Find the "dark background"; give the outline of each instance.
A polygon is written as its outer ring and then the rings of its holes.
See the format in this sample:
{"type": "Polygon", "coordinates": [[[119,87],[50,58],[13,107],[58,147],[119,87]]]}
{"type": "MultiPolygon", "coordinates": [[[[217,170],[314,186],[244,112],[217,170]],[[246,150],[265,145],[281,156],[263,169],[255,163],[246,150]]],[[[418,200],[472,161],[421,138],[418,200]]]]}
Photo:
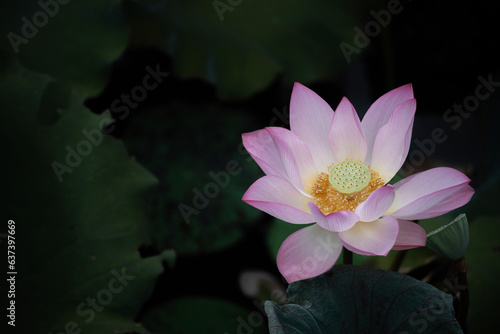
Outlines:
{"type": "MultiPolygon", "coordinates": [[[[162,1],[123,1],[51,2],[48,11],[35,1],[3,1],[0,17],[2,34],[1,54],[2,144],[6,152],[2,161],[2,190],[7,197],[2,220],[16,220],[17,324],[45,332],[62,332],[67,324],[91,333],[148,331],[162,333],[235,333],[253,311],[259,314],[255,332],[268,332],[259,302],[273,298],[269,293],[287,288],[274,263],[277,246],[294,229],[241,202],[242,194],[262,173],[241,147],[241,134],[272,125],[288,127],[286,116],[293,82],[298,81],[314,90],[334,108],[347,95],[361,117],[373,101],[387,91],[412,82],[417,106],[410,157],[401,172],[406,175],[437,166],[450,166],[467,174],[477,192],[470,204],[433,223],[437,227],[464,211],[470,218],[470,240],[467,255],[471,300],[469,319],[470,332],[486,332],[496,327],[500,246],[496,192],[498,188],[498,136],[500,93],[497,86],[465,116],[453,111],[454,105],[473,100],[482,79],[500,83],[498,23],[499,5],[494,1],[400,1],[396,14],[388,11],[387,1],[204,1],[162,1]],[[54,174],[53,161],[67,164],[68,145],[75,149],[85,137],[81,131],[96,129],[100,117],[113,120],[102,140],[60,183],[54,174]],[[88,297],[97,297],[120,267],[137,277],[89,320],[75,310],[88,297]],[[121,97],[142,85],[149,68],[169,73],[132,108],[121,97]],[[33,23],[39,11],[47,13],[31,38],[22,17],[33,23]],[[441,128],[447,139],[442,143],[430,142],[434,128],[441,128]],[[380,29],[359,45],[370,24],[380,29]],[[345,58],[341,46],[347,44],[358,50],[345,58]],[[11,32],[28,42],[13,47],[11,32]],[[187,222],[180,206],[192,213],[187,222]],[[228,162],[234,165],[237,172],[229,173],[228,162]],[[382,24],[375,19],[390,13],[382,24]],[[216,185],[213,174],[225,180],[216,185]]],[[[434,255],[424,249],[403,263],[403,270],[425,263],[434,255]]],[[[358,258],[358,262],[387,269],[389,260],[358,258]]]]}

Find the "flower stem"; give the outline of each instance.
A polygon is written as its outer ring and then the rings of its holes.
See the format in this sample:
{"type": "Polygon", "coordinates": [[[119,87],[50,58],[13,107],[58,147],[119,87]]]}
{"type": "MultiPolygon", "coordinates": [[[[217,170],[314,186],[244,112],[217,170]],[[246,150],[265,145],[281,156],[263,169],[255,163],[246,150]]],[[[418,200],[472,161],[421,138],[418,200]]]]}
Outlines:
{"type": "Polygon", "coordinates": [[[456,276],[458,288],[456,295],[458,297],[455,304],[458,304],[455,309],[456,313],[456,317],[458,321],[461,326],[464,333],[469,333],[466,325],[469,303],[469,294],[467,276],[467,269],[464,258],[460,259],[455,261],[454,265],[455,265],[456,276]]]}
{"type": "Polygon", "coordinates": [[[344,247],[343,250],[343,264],[353,264],[353,255],[352,251],[349,250],[344,247]]]}
{"type": "Polygon", "coordinates": [[[400,250],[402,251],[398,251],[389,269],[389,270],[394,271],[398,271],[405,257],[407,250],[400,250]]]}

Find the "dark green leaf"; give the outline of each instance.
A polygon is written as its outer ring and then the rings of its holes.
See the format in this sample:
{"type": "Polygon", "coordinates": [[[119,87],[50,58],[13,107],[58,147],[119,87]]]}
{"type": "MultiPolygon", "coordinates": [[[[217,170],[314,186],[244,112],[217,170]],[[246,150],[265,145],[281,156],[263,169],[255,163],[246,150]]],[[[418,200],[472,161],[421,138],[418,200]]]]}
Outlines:
{"type": "Polygon", "coordinates": [[[269,318],[269,326],[271,334],[280,333],[371,333],[395,334],[400,333],[462,333],[460,327],[453,315],[452,296],[443,293],[432,286],[405,275],[394,272],[355,266],[336,265],[331,271],[318,277],[293,283],[288,288],[288,303],[281,307],[271,302],[266,302],[265,308],[269,318]]]}
{"type": "Polygon", "coordinates": [[[257,165],[242,148],[241,133],[254,129],[252,118],[233,110],[211,105],[191,105],[179,102],[173,102],[163,108],[151,109],[137,115],[125,134],[124,140],[130,151],[141,163],[155,174],[160,181],[160,195],[152,202],[154,239],[159,248],[173,248],[180,254],[191,254],[217,251],[233,245],[243,237],[245,229],[255,223],[262,213],[240,200],[248,188],[261,174],[257,165]]]}
{"type": "Polygon", "coordinates": [[[454,219],[453,221],[434,230],[427,234],[427,247],[428,247],[438,254],[446,258],[453,260],[458,260],[464,256],[469,242],[469,231],[467,218],[465,214],[461,214],[454,219]]]}
{"type": "Polygon", "coordinates": [[[37,125],[37,112],[41,109],[40,104],[50,78],[32,73],[11,62],[6,56],[0,60],[0,99],[4,108],[0,118],[0,138],[4,145],[2,171],[4,191],[9,194],[7,216],[16,223],[16,250],[18,279],[16,283],[17,329],[25,333],[72,332],[108,333],[145,332],[144,328],[133,320],[149,295],[162,268],[161,260],[172,256],[168,253],[142,259],[137,248],[150,241],[146,218],[147,201],[158,180],[128,156],[123,143],[101,133],[99,124],[109,115],[96,116],[82,106],[82,98],[75,95],[66,110],[62,110],[59,118],[51,127],[37,125]],[[54,162],[60,163],[59,178],[54,168],[54,162]]]}
{"type": "Polygon", "coordinates": [[[70,1],[52,0],[37,1],[23,0],[10,0],[0,12],[0,30],[2,37],[0,48],[14,56],[27,68],[36,72],[45,73],[66,83],[70,86],[75,86],[82,90],[89,95],[98,93],[105,85],[110,64],[122,53],[126,46],[128,29],[119,1],[115,0],[70,1]]]}
{"type": "Polygon", "coordinates": [[[248,310],[236,304],[223,300],[205,297],[185,297],[171,301],[148,310],[141,320],[148,328],[159,334],[190,334],[194,333],[215,334],[251,333],[256,334],[266,333],[266,328],[265,315],[257,309],[253,310],[248,310]]]}

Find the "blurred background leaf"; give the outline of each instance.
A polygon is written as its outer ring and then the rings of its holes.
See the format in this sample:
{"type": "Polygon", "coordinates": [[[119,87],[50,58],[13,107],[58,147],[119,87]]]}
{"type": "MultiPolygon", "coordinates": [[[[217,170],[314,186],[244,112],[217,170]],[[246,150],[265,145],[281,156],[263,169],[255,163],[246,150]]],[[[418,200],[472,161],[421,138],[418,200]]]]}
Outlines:
{"type": "Polygon", "coordinates": [[[3,166],[3,173],[10,176],[4,179],[4,189],[9,189],[9,204],[6,214],[16,222],[16,269],[19,273],[17,284],[18,326],[26,332],[64,331],[68,328],[88,330],[94,333],[125,332],[130,331],[145,332],[144,328],[133,320],[143,303],[150,295],[154,284],[162,269],[162,259],[171,258],[171,253],[141,259],[139,247],[150,242],[146,211],[148,198],[157,185],[157,180],[148,172],[129,157],[122,143],[102,134],[99,127],[100,122],[109,116],[95,116],[81,105],[81,97],[75,94],[67,110],[61,110],[60,119],[51,127],[41,127],[36,121],[44,91],[51,78],[30,72],[3,56],[0,89],[0,99],[8,108],[1,116],[1,141],[16,143],[6,146],[5,158],[10,162],[3,166]],[[55,161],[66,166],[59,179],[53,167],[55,161]],[[98,301],[95,309],[88,298],[98,301]],[[111,279],[116,290],[110,292],[111,279]],[[77,153],[68,158],[71,148],[77,153]],[[84,131],[91,133],[92,139],[84,135],[84,131]],[[79,151],[81,161],[77,164],[79,151]]]}
{"type": "Polygon", "coordinates": [[[152,203],[151,229],[155,231],[153,238],[158,249],[174,248],[179,255],[189,255],[219,251],[240,241],[245,231],[255,225],[262,213],[241,201],[242,194],[261,173],[244,149],[238,145],[242,132],[248,131],[255,122],[250,116],[243,116],[233,107],[222,108],[215,105],[193,105],[179,101],[175,101],[167,105],[148,110],[136,115],[124,134],[123,138],[131,154],[156,175],[160,182],[160,194],[152,203]]]}
{"type": "Polygon", "coordinates": [[[238,99],[247,97],[265,88],[283,72],[288,82],[298,81],[305,82],[324,79],[338,72],[345,64],[344,55],[337,49],[341,41],[353,39],[353,24],[357,19],[357,13],[361,11],[360,2],[322,1],[256,1],[237,1],[230,3],[223,1],[204,1],[176,2],[161,0],[148,0],[146,1],[125,1],[125,8],[131,19],[132,32],[131,41],[132,45],[149,46],[153,45],[161,48],[175,59],[174,70],[183,79],[197,78],[202,79],[216,86],[218,95],[223,99],[238,99]],[[224,9],[219,8],[221,2],[224,9]]]}
{"type": "Polygon", "coordinates": [[[102,90],[106,82],[110,64],[119,57],[127,45],[128,27],[125,16],[122,10],[120,1],[114,0],[77,2],[79,1],[55,1],[7,0],[2,2],[2,7],[7,8],[0,11],[0,31],[2,36],[0,48],[14,56],[26,67],[33,71],[46,74],[70,86],[76,87],[84,94],[96,94],[102,90]]]}
{"type": "Polygon", "coordinates": [[[236,304],[221,299],[201,297],[185,297],[179,299],[173,300],[158,306],[148,312],[141,320],[147,327],[156,333],[161,334],[166,334],[173,333],[180,334],[203,333],[209,334],[230,333],[253,333],[257,334],[266,333],[265,325],[267,321],[265,315],[258,311],[246,309],[236,304]]]}
{"type": "Polygon", "coordinates": [[[500,267],[497,265],[500,261],[500,244],[498,237],[500,234],[500,216],[484,216],[475,220],[470,226],[470,244],[465,256],[467,267],[467,272],[470,295],[469,324],[470,328],[475,332],[490,331],[496,323],[496,314],[494,311],[497,307],[500,294],[500,287],[498,283],[500,279],[500,267]]]}

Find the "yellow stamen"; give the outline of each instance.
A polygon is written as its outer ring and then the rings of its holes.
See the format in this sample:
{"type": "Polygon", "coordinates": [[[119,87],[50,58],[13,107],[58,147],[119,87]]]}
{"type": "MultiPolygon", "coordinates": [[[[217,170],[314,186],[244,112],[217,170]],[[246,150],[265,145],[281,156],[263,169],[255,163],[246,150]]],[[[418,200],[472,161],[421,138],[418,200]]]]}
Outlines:
{"type": "Polygon", "coordinates": [[[325,173],[320,173],[317,178],[312,190],[312,194],[315,203],[322,212],[326,215],[333,212],[347,210],[354,211],[359,204],[365,201],[372,192],[385,184],[379,174],[363,163],[350,161],[344,161],[334,165],[329,168],[329,175],[325,173]]]}

